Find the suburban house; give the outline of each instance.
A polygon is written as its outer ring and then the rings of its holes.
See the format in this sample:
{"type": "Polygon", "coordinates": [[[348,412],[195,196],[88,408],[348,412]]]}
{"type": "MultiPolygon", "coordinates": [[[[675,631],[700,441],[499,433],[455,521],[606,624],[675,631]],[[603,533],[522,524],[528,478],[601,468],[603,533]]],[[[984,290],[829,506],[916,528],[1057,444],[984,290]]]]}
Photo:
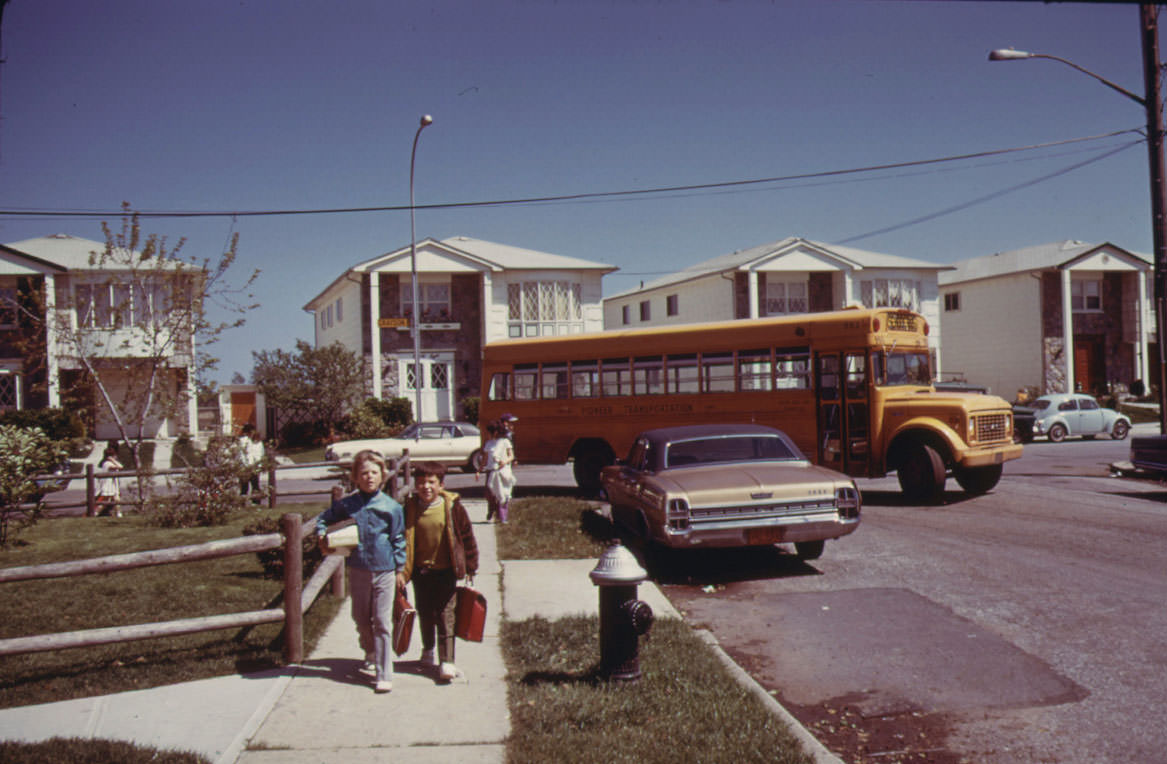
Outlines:
{"type": "Polygon", "coordinates": [[[414,369],[412,258],[410,245],[360,263],[345,271],[303,307],[314,316],[316,348],[337,342],[367,358],[371,372],[368,393],[377,398],[405,397],[414,402],[421,387],[421,421],[456,418],[460,400],[479,394],[483,345],[507,338],[547,336],[597,331],[602,329],[601,276],[615,270],[613,266],[464,237],[439,240],[428,238],[416,243],[421,367],[414,369]]]}
{"type": "MultiPolygon", "coordinates": [[[[0,246],[0,409],[76,406],[82,411],[97,439],[121,438],[121,434],[99,396],[85,365],[99,370],[109,397],[125,411],[136,406],[143,376],[153,365],[159,374],[158,394],[144,420],[143,438],[166,439],[197,432],[197,401],[193,389],[194,337],[187,327],[159,332],[159,326],[170,326],[161,316],[173,316],[172,289],[190,293],[190,279],[201,278],[196,268],[169,264],[122,268],[101,258],[105,243],[59,234],[0,246]],[[177,409],[167,412],[157,406],[159,398],[178,402],[177,409]]],[[[132,252],[131,262],[142,259],[132,252]]]]}
{"type": "Polygon", "coordinates": [[[938,273],[950,267],[904,257],[877,253],[793,237],[706,260],[631,290],[603,299],[605,329],[742,319],[837,310],[857,303],[869,307],[891,306],[908,308],[922,314],[928,320],[934,356],[940,340],[938,300],[938,273]]]}
{"type": "Polygon", "coordinates": [[[964,371],[969,380],[990,386],[994,392],[1009,399],[1022,389],[1035,388],[1041,393],[1084,391],[1095,394],[1126,391],[1136,379],[1148,387],[1159,382],[1151,352],[1154,340],[1153,303],[1150,296],[1152,265],[1148,258],[1108,243],[1094,244],[1070,240],[993,254],[962,261],[940,276],[944,338],[941,351],[945,369],[964,371]]]}

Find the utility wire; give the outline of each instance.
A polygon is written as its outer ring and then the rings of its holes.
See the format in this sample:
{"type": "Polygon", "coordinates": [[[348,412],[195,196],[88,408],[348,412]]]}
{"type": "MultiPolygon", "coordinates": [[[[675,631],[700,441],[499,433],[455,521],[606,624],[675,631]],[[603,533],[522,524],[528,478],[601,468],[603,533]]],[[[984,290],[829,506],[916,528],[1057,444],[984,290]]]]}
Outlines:
{"type": "MultiPolygon", "coordinates": [[[[753,179],[639,189],[516,198],[499,200],[434,203],[412,206],[416,210],[428,210],[504,206],[558,202],[591,200],[734,188],[792,181],[853,175],[905,168],[956,162],[1105,139],[1131,133],[1138,133],[1139,129],[1126,129],[1097,135],[1023,146],[944,157],[874,165],[856,168],[823,171],[753,179]]],[[[140,218],[272,217],[277,216],[320,215],[407,211],[412,208],[406,205],[316,209],[231,211],[136,211],[140,218]]],[[[72,218],[119,217],[125,213],[121,210],[108,212],[94,210],[82,211],[1,209],[0,216],[72,218]]]]}

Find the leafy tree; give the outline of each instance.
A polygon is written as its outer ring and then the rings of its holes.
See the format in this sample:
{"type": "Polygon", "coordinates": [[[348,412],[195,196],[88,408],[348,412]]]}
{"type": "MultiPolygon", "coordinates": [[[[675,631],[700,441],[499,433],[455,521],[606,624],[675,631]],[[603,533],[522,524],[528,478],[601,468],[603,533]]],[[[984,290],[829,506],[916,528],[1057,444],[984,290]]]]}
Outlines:
{"type": "Polygon", "coordinates": [[[367,368],[363,357],[337,343],[315,349],[304,340],[297,340],[295,352],[280,350],[253,352],[254,365],[252,379],[269,403],[293,421],[319,423],[325,431],[337,427],[347,413],[359,403],[365,391],[367,368]]]}
{"type": "Polygon", "coordinates": [[[15,519],[17,530],[34,523],[43,512],[42,489],[33,478],[37,475],[50,472],[66,454],[62,444],[53,441],[39,428],[26,428],[13,425],[0,425],[0,547],[6,547],[16,532],[10,533],[10,528],[15,519]]]}
{"type": "MultiPolygon", "coordinates": [[[[109,278],[106,283],[77,285],[78,305],[58,307],[51,328],[61,354],[79,365],[100,409],[109,417],[132,452],[132,466],[142,473],[141,444],[152,436],[151,421],[184,417],[197,380],[216,366],[217,360],[205,352],[226,330],[243,325],[243,314],[254,308],[249,291],[259,273],[253,270],[238,287],[227,279],[237,257],[238,234],[234,235],[225,251],[216,257],[189,257],[182,254],[185,238],[171,245],[164,236],[142,233],[138,214],[124,202],[120,228],[116,231],[103,221],[104,248],[90,254],[90,265],[109,278]],[[227,319],[215,321],[206,312],[213,305],[227,319]],[[86,300],[85,290],[100,290],[101,299],[86,300]]],[[[138,474],[138,500],[143,503],[148,495],[149,475],[138,474]]]]}

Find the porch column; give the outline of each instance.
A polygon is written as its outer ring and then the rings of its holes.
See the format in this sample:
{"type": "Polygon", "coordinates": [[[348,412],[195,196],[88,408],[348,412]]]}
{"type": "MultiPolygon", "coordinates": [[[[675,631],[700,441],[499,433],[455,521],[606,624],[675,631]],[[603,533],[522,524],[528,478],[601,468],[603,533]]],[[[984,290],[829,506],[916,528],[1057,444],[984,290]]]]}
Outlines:
{"type": "Polygon", "coordinates": [[[1065,364],[1065,393],[1073,393],[1075,389],[1073,354],[1074,354],[1072,320],[1071,270],[1063,269],[1061,275],[1063,318],[1063,356],[1065,364]]]}
{"type": "Polygon", "coordinates": [[[751,269],[748,272],[748,296],[749,318],[754,319],[759,318],[758,280],[757,270],[751,269]]]}
{"type": "Polygon", "coordinates": [[[382,398],[381,339],[379,321],[381,317],[380,312],[380,301],[379,272],[373,269],[370,273],[370,293],[369,297],[370,303],[371,358],[372,390],[373,398],[382,398]]]}
{"type": "Polygon", "coordinates": [[[1135,356],[1136,365],[1135,378],[1143,381],[1147,392],[1150,388],[1149,373],[1150,369],[1147,356],[1147,350],[1150,339],[1147,317],[1150,311],[1150,303],[1147,296],[1146,272],[1140,270],[1137,274],[1137,286],[1138,294],[1136,302],[1136,317],[1137,327],[1136,340],[1137,344],[1135,356]]]}
{"type": "Polygon", "coordinates": [[[44,316],[47,327],[45,334],[46,346],[46,368],[47,402],[49,407],[60,407],[59,350],[56,327],[58,319],[55,299],[56,295],[55,278],[53,274],[45,274],[44,279],[45,300],[44,305],[44,316]]]}

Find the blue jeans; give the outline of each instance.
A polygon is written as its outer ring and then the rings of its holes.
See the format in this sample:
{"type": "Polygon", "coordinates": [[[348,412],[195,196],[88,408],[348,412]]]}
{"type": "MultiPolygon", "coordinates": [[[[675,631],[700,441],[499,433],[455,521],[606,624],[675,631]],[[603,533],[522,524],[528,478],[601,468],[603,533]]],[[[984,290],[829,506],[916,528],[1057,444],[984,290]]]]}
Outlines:
{"type": "Polygon", "coordinates": [[[393,669],[392,637],[393,629],[392,613],[396,589],[396,570],[378,572],[350,566],[349,570],[353,618],[358,632],[360,645],[367,660],[371,655],[376,667],[376,680],[391,680],[393,669]]]}

